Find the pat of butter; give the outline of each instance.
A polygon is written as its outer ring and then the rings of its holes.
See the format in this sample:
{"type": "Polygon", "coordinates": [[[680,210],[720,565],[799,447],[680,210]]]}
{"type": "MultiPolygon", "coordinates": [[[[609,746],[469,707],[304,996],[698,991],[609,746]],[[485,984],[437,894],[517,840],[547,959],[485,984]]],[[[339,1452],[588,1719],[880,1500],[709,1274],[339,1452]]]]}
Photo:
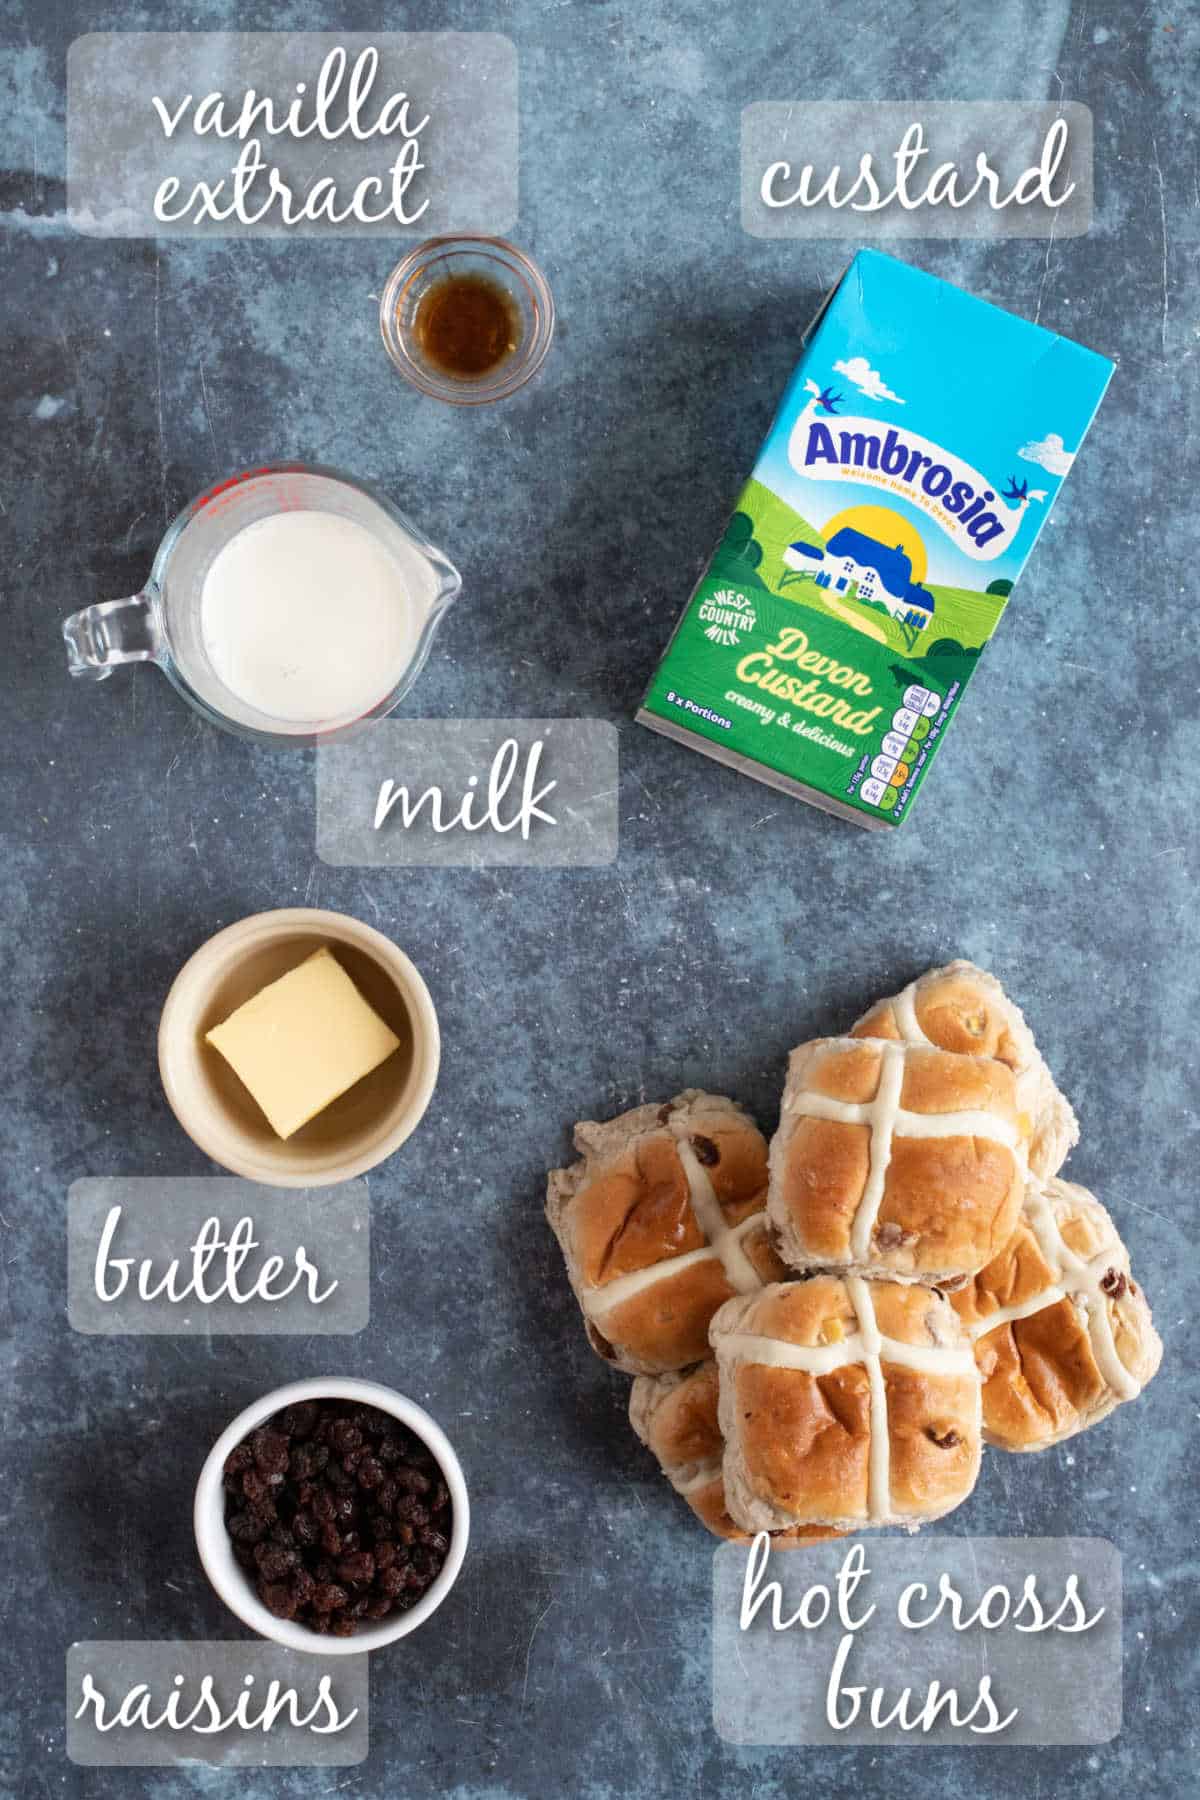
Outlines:
{"type": "Polygon", "coordinates": [[[388,1058],[399,1046],[400,1040],[372,1008],[328,949],[323,948],[239,1007],[227,1020],[206,1033],[206,1039],[232,1067],[281,1139],[286,1139],[388,1058]]]}

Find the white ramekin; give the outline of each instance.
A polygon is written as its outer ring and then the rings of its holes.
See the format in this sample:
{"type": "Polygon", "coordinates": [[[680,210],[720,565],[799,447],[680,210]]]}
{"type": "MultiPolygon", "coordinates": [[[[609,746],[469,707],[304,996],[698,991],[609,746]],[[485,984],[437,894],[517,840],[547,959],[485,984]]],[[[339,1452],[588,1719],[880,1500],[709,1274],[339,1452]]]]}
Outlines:
{"type": "Polygon", "coordinates": [[[440,1036],[434,1004],[422,976],[405,953],[382,933],[347,914],[302,907],[265,911],[223,928],[191,956],[174,980],[163,1007],[158,1034],[159,1068],[167,1100],[184,1130],[207,1155],[242,1178],[275,1186],[299,1188],[328,1186],[360,1177],[399,1149],[423,1117],[434,1091],[440,1060],[440,1036]],[[398,1035],[412,1039],[407,1061],[391,1057],[287,1141],[280,1140],[218,1053],[206,1043],[205,1033],[250,995],[321,948],[328,948],[398,1035]]]}
{"type": "Polygon", "coordinates": [[[194,1530],[200,1560],[214,1589],[231,1611],[255,1632],[286,1647],[323,1656],[353,1655],[381,1648],[411,1633],[436,1610],[454,1583],[464,1559],[469,1535],[469,1501],[461,1464],[444,1432],[423,1408],[388,1387],[367,1380],[321,1377],[295,1381],[264,1395],[238,1415],[216,1441],[201,1470],[194,1499],[194,1530]],[[347,1638],[319,1634],[298,1623],[278,1618],[261,1602],[234,1556],[224,1517],[225,1492],[222,1478],[226,1457],[251,1432],[284,1407],[300,1401],[321,1398],[346,1399],[374,1407],[396,1418],[425,1444],[437,1462],[450,1492],[453,1520],[446,1561],[432,1585],[411,1608],[377,1624],[368,1624],[347,1638]]]}

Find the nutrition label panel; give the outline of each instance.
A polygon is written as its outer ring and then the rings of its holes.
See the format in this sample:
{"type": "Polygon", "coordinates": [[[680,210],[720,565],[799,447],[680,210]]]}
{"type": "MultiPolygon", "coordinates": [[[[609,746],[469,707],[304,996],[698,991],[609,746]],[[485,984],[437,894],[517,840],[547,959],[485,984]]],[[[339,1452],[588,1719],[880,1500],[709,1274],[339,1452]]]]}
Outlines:
{"type": "Polygon", "coordinates": [[[949,713],[949,704],[943,709],[943,696],[935,689],[914,684],[905,689],[902,705],[892,715],[890,728],[884,735],[879,753],[860,765],[860,772],[869,767],[869,773],[856,790],[862,800],[883,812],[892,812],[901,807],[927,753],[922,746],[934,742],[949,713]]]}

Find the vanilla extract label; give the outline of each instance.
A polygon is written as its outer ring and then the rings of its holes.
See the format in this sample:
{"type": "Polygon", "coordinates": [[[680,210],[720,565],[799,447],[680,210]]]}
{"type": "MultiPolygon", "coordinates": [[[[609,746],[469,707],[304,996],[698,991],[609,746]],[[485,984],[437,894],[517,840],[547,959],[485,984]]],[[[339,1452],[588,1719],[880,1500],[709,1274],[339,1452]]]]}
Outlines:
{"type": "Polygon", "coordinates": [[[429,235],[506,230],[517,215],[517,55],[511,39],[492,32],[274,32],[91,32],[74,40],[67,55],[67,189],[69,222],[78,232],[97,237],[429,235]]]}
{"type": "Polygon", "coordinates": [[[68,1317],[73,1329],[87,1334],[210,1335],[223,1334],[353,1334],[367,1326],[370,1308],[370,1229],[367,1184],[361,1180],[313,1190],[279,1190],[231,1177],[103,1177],[75,1181],[68,1194],[68,1317]]]}

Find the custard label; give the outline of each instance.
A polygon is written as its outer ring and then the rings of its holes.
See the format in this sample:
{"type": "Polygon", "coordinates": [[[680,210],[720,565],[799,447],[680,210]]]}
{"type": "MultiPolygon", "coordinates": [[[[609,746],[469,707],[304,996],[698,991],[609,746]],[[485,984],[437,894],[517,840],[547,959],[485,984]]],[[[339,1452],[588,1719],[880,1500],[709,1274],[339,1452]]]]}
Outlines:
{"type": "Polygon", "coordinates": [[[897,825],[908,811],[1112,374],[1105,359],[875,251],[857,255],[808,335],[805,352],[724,534],[656,673],[638,718],[764,781],[867,825],[897,825]]]}

